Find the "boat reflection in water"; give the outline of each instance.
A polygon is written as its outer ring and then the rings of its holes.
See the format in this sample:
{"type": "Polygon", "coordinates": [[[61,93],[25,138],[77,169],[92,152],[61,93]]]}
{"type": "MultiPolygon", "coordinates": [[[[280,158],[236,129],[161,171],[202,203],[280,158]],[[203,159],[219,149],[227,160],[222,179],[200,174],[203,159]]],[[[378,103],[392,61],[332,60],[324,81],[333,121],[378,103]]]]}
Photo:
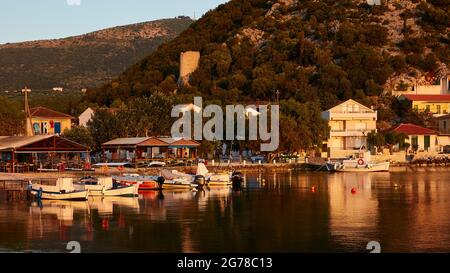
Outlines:
{"type": "Polygon", "coordinates": [[[383,253],[396,252],[450,252],[450,182],[450,172],[446,169],[416,169],[408,168],[388,173],[332,173],[306,172],[258,172],[246,174],[240,191],[225,187],[206,187],[202,190],[169,190],[140,192],[138,198],[90,198],[85,202],[43,201],[40,205],[35,203],[30,207],[27,203],[7,202],[5,194],[0,195],[0,249],[8,251],[51,251],[66,252],[66,244],[70,241],[80,241],[84,252],[184,252],[219,253],[223,252],[240,253],[268,252],[272,253],[301,252],[366,252],[367,242],[380,241],[383,253]]]}

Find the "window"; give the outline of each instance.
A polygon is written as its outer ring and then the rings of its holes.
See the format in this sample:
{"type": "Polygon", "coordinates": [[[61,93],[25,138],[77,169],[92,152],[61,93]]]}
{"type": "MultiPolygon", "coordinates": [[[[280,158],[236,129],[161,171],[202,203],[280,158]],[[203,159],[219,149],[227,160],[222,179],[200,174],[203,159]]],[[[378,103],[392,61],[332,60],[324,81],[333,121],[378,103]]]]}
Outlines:
{"type": "Polygon", "coordinates": [[[426,112],[430,112],[431,108],[430,105],[426,105],[426,112]]]}
{"type": "Polygon", "coordinates": [[[447,122],[445,119],[442,124],[443,129],[446,130],[447,128],[447,122]]]}
{"type": "Polygon", "coordinates": [[[418,106],[416,103],[413,107],[414,112],[415,111],[418,111],[418,106]]]}
{"type": "Polygon", "coordinates": [[[437,114],[441,114],[441,105],[436,105],[436,112],[437,114]]]}

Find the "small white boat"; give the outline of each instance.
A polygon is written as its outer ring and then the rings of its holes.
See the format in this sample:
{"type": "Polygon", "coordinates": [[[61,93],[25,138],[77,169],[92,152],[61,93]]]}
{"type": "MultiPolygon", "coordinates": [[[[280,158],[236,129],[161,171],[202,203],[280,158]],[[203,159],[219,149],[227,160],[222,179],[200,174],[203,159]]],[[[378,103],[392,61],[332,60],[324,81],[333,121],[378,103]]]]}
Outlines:
{"type": "Polygon", "coordinates": [[[359,158],[343,160],[341,164],[336,165],[335,171],[340,172],[388,172],[390,167],[390,162],[372,162],[370,159],[370,151],[365,153],[360,153],[359,158]]]}
{"type": "Polygon", "coordinates": [[[232,184],[232,172],[226,173],[228,172],[218,173],[210,173],[205,164],[199,162],[197,170],[197,175],[200,175],[205,177],[206,182],[208,186],[231,186],[232,184]]]}
{"type": "Polygon", "coordinates": [[[68,200],[75,201],[80,200],[84,201],[87,200],[89,192],[86,190],[77,190],[74,188],[73,179],[71,178],[59,178],[56,182],[56,186],[52,186],[37,184],[31,184],[30,187],[31,193],[39,199],[50,200],[68,200]]]}
{"type": "Polygon", "coordinates": [[[126,185],[136,185],[138,188],[138,190],[156,190],[160,189],[159,181],[158,183],[159,177],[157,176],[142,176],[138,174],[124,174],[120,176],[114,176],[112,177],[115,182],[118,183],[126,185]]]}
{"type": "Polygon", "coordinates": [[[162,186],[163,189],[188,189],[193,188],[196,186],[194,182],[196,176],[183,173],[176,171],[162,170],[160,175],[164,178],[164,182],[162,186]]]}
{"type": "Polygon", "coordinates": [[[83,182],[75,183],[75,188],[79,190],[87,190],[90,196],[125,196],[123,197],[129,196],[131,197],[138,196],[138,186],[137,184],[122,186],[115,186],[113,182],[113,177],[100,177],[100,178],[88,180],[83,182]]]}

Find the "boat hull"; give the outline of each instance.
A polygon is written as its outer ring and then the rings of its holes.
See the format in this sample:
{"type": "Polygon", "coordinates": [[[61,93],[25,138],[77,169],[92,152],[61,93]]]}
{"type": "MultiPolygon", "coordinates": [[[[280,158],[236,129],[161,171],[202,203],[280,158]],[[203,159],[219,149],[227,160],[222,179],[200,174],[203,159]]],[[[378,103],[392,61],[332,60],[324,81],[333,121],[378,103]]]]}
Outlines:
{"type": "Polygon", "coordinates": [[[190,183],[181,183],[171,182],[165,181],[162,187],[164,189],[190,189],[194,187],[195,187],[195,185],[190,183]]]}
{"type": "Polygon", "coordinates": [[[131,181],[122,181],[120,182],[128,186],[134,185],[137,186],[139,191],[144,190],[158,190],[159,188],[159,186],[157,182],[155,181],[137,181],[139,182],[131,181]]]}
{"type": "Polygon", "coordinates": [[[337,172],[387,172],[389,171],[390,163],[388,162],[382,162],[384,163],[369,164],[369,165],[354,167],[342,166],[336,169],[337,172]]]}
{"type": "Polygon", "coordinates": [[[232,184],[232,182],[230,181],[209,181],[208,184],[208,186],[217,186],[215,187],[223,186],[221,187],[231,186],[232,184]]]}
{"type": "Polygon", "coordinates": [[[40,194],[39,190],[32,189],[31,193],[36,196],[41,195],[39,199],[48,200],[57,200],[78,201],[86,201],[88,198],[89,192],[87,191],[83,191],[67,193],[46,192],[42,191],[40,194]]]}
{"type": "Polygon", "coordinates": [[[99,189],[94,189],[92,190],[87,187],[86,188],[89,192],[90,197],[91,196],[103,196],[105,197],[110,196],[114,196],[131,197],[138,196],[138,186],[136,185],[128,185],[130,186],[126,186],[118,188],[107,189],[103,190],[104,189],[97,190],[99,189]]]}

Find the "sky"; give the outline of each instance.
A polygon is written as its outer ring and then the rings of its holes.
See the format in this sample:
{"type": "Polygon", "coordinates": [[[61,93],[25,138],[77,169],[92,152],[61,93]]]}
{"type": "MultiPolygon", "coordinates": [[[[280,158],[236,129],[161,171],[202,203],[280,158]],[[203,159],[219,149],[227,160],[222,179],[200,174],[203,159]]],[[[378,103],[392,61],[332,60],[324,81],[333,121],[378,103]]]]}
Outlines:
{"type": "Polygon", "coordinates": [[[86,33],[110,27],[167,18],[173,18],[181,15],[198,18],[209,10],[213,9],[228,0],[0,0],[0,44],[33,40],[62,38],[86,33]]]}

